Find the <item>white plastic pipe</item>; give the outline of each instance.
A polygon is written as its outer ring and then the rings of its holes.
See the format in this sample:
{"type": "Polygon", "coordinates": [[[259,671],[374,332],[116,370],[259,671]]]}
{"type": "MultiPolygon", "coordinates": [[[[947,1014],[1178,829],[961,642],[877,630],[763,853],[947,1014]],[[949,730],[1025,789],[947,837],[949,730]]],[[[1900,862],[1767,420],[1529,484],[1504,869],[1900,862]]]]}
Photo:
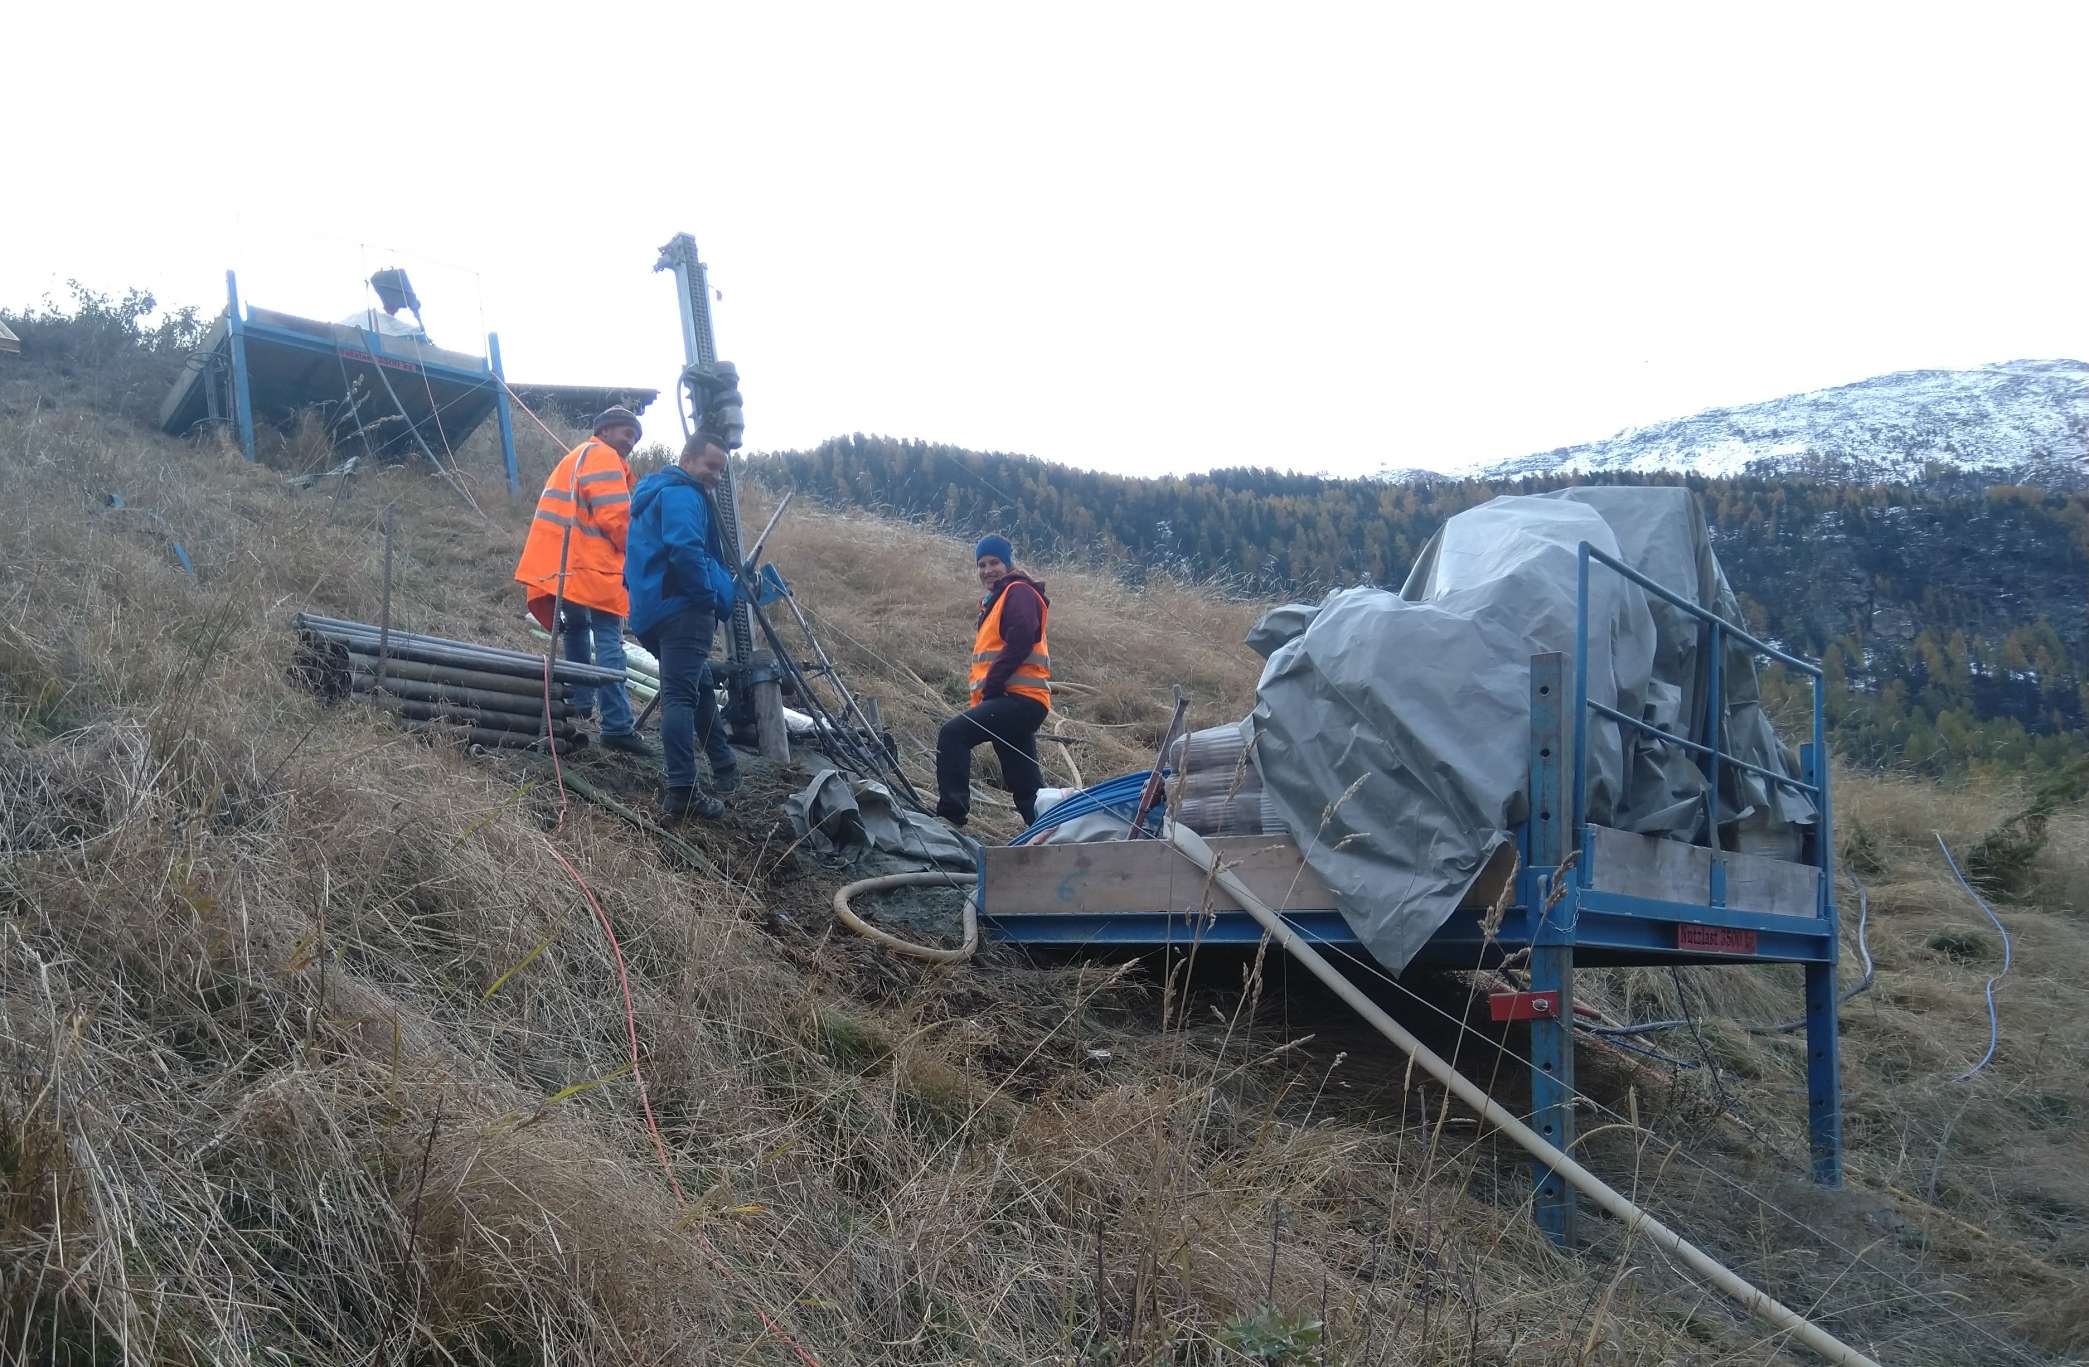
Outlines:
{"type": "Polygon", "coordinates": [[[1674,1256],[1739,1302],[1753,1316],[1817,1352],[1828,1362],[1856,1367],[1879,1367],[1878,1363],[1826,1332],[1710,1257],[1529,1128],[1392,1019],[1319,954],[1234,874],[1218,864],[1217,856],[1203,838],[1179,824],[1171,822],[1169,839],[1185,856],[1204,869],[1288,951],[1342,999],[1462,1101],[1606,1211],[1674,1256]]]}

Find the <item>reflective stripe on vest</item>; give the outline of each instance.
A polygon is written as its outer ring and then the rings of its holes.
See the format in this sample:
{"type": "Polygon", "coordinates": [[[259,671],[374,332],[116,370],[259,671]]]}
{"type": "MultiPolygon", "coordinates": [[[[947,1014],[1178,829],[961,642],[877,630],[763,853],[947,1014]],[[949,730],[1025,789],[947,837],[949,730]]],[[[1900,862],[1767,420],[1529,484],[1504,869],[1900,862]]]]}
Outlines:
{"type": "Polygon", "coordinates": [[[565,528],[570,528],[582,535],[608,540],[608,534],[597,527],[576,521],[574,518],[540,509],[535,515],[537,519],[565,528]]]}

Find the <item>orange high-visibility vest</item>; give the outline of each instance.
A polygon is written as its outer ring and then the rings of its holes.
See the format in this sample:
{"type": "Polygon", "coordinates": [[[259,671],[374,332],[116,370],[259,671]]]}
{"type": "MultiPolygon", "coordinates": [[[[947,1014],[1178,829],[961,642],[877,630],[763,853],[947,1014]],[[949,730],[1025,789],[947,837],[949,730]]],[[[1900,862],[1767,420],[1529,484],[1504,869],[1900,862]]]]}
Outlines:
{"type": "MultiPolygon", "coordinates": [[[[1003,589],[978,629],[969,675],[971,705],[978,706],[983,700],[982,687],[992,663],[1001,653],[1006,644],[1001,631],[1001,617],[1008,595],[1019,585],[1035,593],[1035,587],[1019,580],[1003,589]]],[[[1039,637],[1030,654],[1008,679],[1008,694],[1032,699],[1049,708],[1051,703],[1049,650],[1046,630],[1050,605],[1039,592],[1040,608],[1039,637]]]]}
{"type": "Polygon", "coordinates": [[[629,521],[631,488],[629,466],[613,447],[592,438],[567,452],[546,480],[515,576],[526,588],[528,609],[548,630],[563,554],[565,571],[563,598],[568,602],[623,616],[630,610],[623,578],[625,540],[629,521]]]}

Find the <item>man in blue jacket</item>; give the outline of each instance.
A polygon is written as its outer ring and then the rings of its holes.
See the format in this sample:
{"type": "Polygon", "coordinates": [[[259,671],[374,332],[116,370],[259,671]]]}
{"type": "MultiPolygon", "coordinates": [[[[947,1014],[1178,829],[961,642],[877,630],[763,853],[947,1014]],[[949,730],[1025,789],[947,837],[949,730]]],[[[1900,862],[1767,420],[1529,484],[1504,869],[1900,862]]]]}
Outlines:
{"type": "Polygon", "coordinates": [[[717,624],[735,602],[735,577],[727,564],[711,494],[723,478],[728,456],[715,439],[701,432],[689,440],[677,462],[644,478],[633,492],[623,572],[630,602],[629,630],[659,659],[661,675],[661,725],[665,780],[659,814],[663,824],[674,825],[692,816],[716,820],[725,810],[724,802],[696,787],[695,742],[702,740],[717,792],[729,792],[737,785],[736,758],[719,719],[709,659],[717,624]]]}

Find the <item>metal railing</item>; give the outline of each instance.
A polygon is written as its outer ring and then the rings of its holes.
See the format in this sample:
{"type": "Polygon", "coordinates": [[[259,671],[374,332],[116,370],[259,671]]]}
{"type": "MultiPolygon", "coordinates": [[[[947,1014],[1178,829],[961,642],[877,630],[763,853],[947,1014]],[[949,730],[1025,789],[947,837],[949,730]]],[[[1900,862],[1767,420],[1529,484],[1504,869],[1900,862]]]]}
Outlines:
{"type": "Polygon", "coordinates": [[[1575,654],[1572,830],[1578,840],[1586,824],[1586,732],[1590,713],[1659,738],[1701,758],[1707,781],[1709,843],[1712,850],[1710,899],[1713,905],[1724,905],[1724,851],[1719,839],[1721,766],[1729,765],[1810,797],[1819,815],[1817,858],[1813,862],[1822,872],[1818,911],[1824,918],[1832,916],[1831,878],[1832,842],[1825,725],[1823,672],[1820,666],[1771,646],[1735,624],[1673,592],[1621,561],[1582,541],[1578,552],[1575,654]],[[1712,742],[1705,745],[1588,698],[1590,566],[1598,563],[1650,594],[1697,619],[1702,624],[1708,686],[1702,716],[1702,733],[1712,742]],[[1756,653],[1808,676],[1812,682],[1812,740],[1803,762],[1805,781],[1744,761],[1720,748],[1724,719],[1723,649],[1729,637],[1743,643],[1756,653]]]}

